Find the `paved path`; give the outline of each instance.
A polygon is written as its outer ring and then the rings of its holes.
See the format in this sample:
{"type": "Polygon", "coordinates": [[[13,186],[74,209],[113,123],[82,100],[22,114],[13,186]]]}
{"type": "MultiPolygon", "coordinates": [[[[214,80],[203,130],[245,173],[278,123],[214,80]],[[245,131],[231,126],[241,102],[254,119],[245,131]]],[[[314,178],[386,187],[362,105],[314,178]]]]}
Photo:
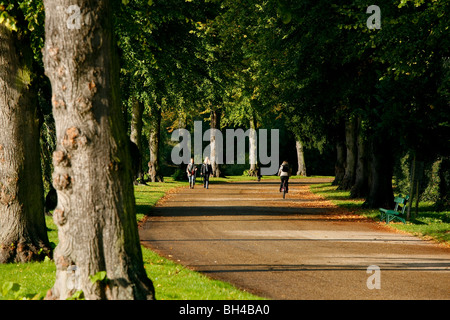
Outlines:
{"type": "Polygon", "coordinates": [[[272,181],[211,184],[209,191],[197,184],[195,189],[183,188],[168,196],[155,207],[151,216],[140,229],[142,243],[163,255],[214,278],[229,282],[240,288],[271,299],[450,299],[450,249],[427,242],[415,237],[388,230],[381,224],[344,212],[330,203],[309,192],[308,186],[319,179],[291,180],[289,193],[286,200],[281,199],[281,194],[277,192],[278,182],[272,181]],[[367,280],[372,274],[367,273],[367,269],[371,264],[380,267],[380,289],[368,289],[367,280]]]}

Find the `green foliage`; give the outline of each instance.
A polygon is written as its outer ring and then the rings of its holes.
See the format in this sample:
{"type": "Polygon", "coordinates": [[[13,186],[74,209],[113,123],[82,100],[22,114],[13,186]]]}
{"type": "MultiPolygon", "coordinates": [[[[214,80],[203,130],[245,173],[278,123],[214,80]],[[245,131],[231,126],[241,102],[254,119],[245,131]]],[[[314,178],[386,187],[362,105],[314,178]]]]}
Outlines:
{"type": "Polygon", "coordinates": [[[12,292],[18,292],[20,288],[20,285],[16,283],[10,282],[5,282],[2,287],[2,295],[5,296],[9,293],[12,292]]]}
{"type": "Polygon", "coordinates": [[[76,291],[73,295],[72,295],[68,298],[65,300],[85,300],[84,292],[81,290],[76,291]]]}
{"type": "Polygon", "coordinates": [[[12,2],[0,0],[0,24],[3,24],[10,29],[14,31],[18,31],[27,33],[30,32],[38,32],[40,37],[44,34],[36,29],[40,27],[43,31],[44,12],[44,8],[42,0],[24,0],[12,2]]]}
{"type": "Polygon", "coordinates": [[[6,25],[5,26],[9,29],[14,31],[18,31],[17,22],[17,20],[6,11],[2,11],[1,9],[5,7],[1,6],[0,7],[0,24],[6,25]]]}
{"type": "Polygon", "coordinates": [[[2,288],[1,286],[0,298],[6,299],[23,300],[42,300],[45,296],[41,293],[26,293],[24,289],[22,288],[20,284],[14,282],[8,281],[3,283],[2,288]]]}
{"type": "Polygon", "coordinates": [[[187,181],[187,176],[186,171],[178,168],[178,170],[177,168],[172,176],[172,177],[174,181],[187,181]]]}
{"type": "Polygon", "coordinates": [[[108,280],[106,271],[99,271],[94,275],[90,275],[89,277],[91,282],[94,284],[97,282],[102,282],[106,283],[108,280]]]}

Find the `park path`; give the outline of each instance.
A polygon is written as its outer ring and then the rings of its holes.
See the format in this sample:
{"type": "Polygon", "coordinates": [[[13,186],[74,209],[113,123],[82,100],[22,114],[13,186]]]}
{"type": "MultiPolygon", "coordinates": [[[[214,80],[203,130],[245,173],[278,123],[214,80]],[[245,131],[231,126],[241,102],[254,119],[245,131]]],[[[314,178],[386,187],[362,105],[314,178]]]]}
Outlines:
{"type": "Polygon", "coordinates": [[[309,191],[310,184],[329,180],[309,178],[291,181],[288,197],[284,201],[278,191],[278,181],[213,183],[208,190],[197,184],[195,189],[181,188],[167,196],[153,209],[151,215],[139,229],[142,244],[171,259],[214,278],[232,283],[237,287],[270,299],[450,299],[450,249],[412,236],[392,231],[381,224],[344,211],[309,191]],[[373,273],[366,273],[370,265],[378,266],[380,289],[369,289],[366,282],[373,273]]]}

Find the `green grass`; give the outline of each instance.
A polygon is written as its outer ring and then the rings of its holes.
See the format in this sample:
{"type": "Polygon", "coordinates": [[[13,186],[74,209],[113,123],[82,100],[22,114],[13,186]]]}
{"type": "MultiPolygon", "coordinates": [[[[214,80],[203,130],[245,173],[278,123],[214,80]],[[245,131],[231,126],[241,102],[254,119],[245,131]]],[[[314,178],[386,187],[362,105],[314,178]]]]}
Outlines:
{"type": "Polygon", "coordinates": [[[21,286],[20,291],[22,296],[39,294],[44,298],[47,290],[51,288],[55,280],[55,264],[50,260],[43,262],[36,262],[20,264],[8,264],[0,265],[0,299],[13,299],[13,296],[10,294],[3,297],[1,291],[1,289],[5,283],[10,282],[17,283],[21,286]]]}
{"type": "MultiPolygon", "coordinates": [[[[416,218],[404,224],[400,222],[390,222],[389,227],[409,233],[427,239],[433,240],[440,243],[450,244],[450,211],[437,212],[433,210],[432,203],[428,202],[419,202],[418,214],[416,218]]],[[[311,191],[321,195],[339,206],[347,209],[351,212],[363,215],[379,222],[379,209],[361,209],[364,199],[350,199],[350,191],[338,191],[336,186],[333,186],[329,183],[311,186],[311,191]]],[[[415,208],[411,208],[412,215],[415,208]]]]}
{"type": "Polygon", "coordinates": [[[160,256],[150,250],[143,248],[144,265],[148,275],[152,280],[155,287],[155,291],[156,299],[161,300],[249,300],[254,300],[263,299],[245,291],[239,290],[230,284],[220,281],[211,279],[202,274],[193,271],[181,265],[160,256]]]}
{"type": "Polygon", "coordinates": [[[137,221],[141,221],[145,215],[149,213],[151,209],[157,202],[160,199],[169,191],[179,187],[184,187],[188,186],[188,182],[179,182],[175,181],[170,177],[164,177],[164,183],[150,183],[146,186],[142,185],[135,186],[136,213],[137,221]]]}
{"type": "MultiPolygon", "coordinates": [[[[153,282],[155,289],[155,295],[157,300],[227,300],[231,299],[242,300],[257,300],[261,298],[250,293],[239,289],[230,284],[209,278],[161,256],[142,246],[144,266],[149,277],[153,282]]],[[[8,264],[0,265],[0,299],[14,299],[13,293],[2,296],[1,289],[5,283],[12,282],[20,285],[20,297],[38,295],[42,298],[53,285],[55,280],[55,265],[53,261],[49,261],[20,264],[8,264]]],[[[166,183],[150,183],[146,186],[135,186],[137,220],[141,221],[151,210],[158,200],[165,195],[168,191],[181,186],[187,186],[187,182],[176,182],[169,178],[165,178],[166,183]]],[[[46,217],[46,220],[50,242],[58,244],[57,228],[51,217],[46,217]]]]}

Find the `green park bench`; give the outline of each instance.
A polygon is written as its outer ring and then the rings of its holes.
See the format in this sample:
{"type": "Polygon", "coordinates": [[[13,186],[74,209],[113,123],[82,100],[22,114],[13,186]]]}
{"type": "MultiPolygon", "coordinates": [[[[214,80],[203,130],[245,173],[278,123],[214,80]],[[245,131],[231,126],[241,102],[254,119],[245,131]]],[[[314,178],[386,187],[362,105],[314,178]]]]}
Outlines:
{"type": "Polygon", "coordinates": [[[407,206],[407,203],[409,199],[409,196],[402,197],[401,193],[400,195],[394,198],[395,206],[393,210],[380,208],[380,221],[381,221],[385,220],[387,224],[391,221],[397,219],[405,224],[405,210],[407,206]]]}

